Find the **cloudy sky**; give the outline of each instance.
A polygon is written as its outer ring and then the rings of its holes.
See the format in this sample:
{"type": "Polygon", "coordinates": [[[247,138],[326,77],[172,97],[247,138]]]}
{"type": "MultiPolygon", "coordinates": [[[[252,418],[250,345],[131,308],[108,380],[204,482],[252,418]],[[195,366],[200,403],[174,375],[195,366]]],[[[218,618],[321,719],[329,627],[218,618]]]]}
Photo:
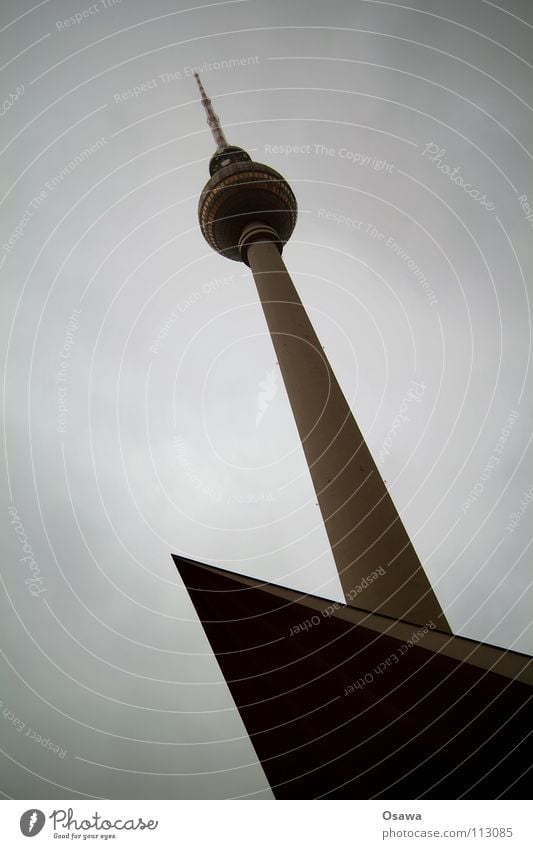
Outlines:
{"type": "Polygon", "coordinates": [[[525,652],[532,652],[531,525],[533,495],[530,280],[533,203],[531,70],[533,16],[527,0],[429,2],[240,0],[216,3],[122,0],[22,2],[3,0],[0,25],[2,43],[0,316],[4,381],[5,475],[2,491],[2,640],[0,705],[1,791],[6,798],[271,798],[271,792],[169,553],[173,552],[337,600],[342,593],[250,271],[212,252],[198,231],[197,205],[213,146],[191,73],[197,67],[230,139],[286,175],[299,201],[299,222],[283,256],[455,633],[525,652]]]}

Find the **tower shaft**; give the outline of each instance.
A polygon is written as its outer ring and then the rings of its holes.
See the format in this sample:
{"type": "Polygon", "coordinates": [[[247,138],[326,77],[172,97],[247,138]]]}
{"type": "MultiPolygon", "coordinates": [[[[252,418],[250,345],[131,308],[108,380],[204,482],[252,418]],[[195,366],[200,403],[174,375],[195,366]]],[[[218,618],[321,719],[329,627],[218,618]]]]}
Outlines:
{"type": "Polygon", "coordinates": [[[252,161],[244,150],[227,145],[211,103],[197,76],[202,99],[215,140],[220,131],[226,147],[218,147],[210,162],[211,178],[205,186],[199,201],[199,221],[205,239],[217,252],[231,259],[247,263],[252,270],[302,444],[347,603],[352,606],[422,625],[432,623],[443,632],[451,630],[328,361],[281,257],[281,252],[296,224],[296,199],[282,175],[265,165],[252,161]]]}
{"type": "Polygon", "coordinates": [[[424,625],[432,621],[439,630],[449,631],[449,626],[383,481],[299,297],[276,244],[271,241],[252,241],[247,248],[247,261],[252,271],[304,451],[347,603],[386,615],[424,625]],[[365,579],[380,567],[379,576],[365,587],[365,579]]]}

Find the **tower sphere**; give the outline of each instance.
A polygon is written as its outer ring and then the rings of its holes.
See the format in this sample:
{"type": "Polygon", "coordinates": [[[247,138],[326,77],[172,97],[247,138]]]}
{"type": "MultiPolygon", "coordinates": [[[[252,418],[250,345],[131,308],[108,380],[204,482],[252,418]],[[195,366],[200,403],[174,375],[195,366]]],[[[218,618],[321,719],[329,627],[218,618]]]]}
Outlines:
{"type": "Polygon", "coordinates": [[[247,263],[247,242],[251,239],[258,241],[273,241],[278,247],[280,252],[292,233],[296,222],[297,204],[293,193],[288,184],[278,172],[266,165],[252,161],[248,153],[243,149],[228,143],[221,125],[197,73],[194,73],[207,117],[207,122],[217,146],[209,165],[211,178],[204,188],[200,198],[198,211],[200,226],[205,239],[214,250],[230,259],[247,263]]]}
{"type": "Polygon", "coordinates": [[[251,222],[261,221],[275,230],[279,237],[276,241],[280,250],[293,232],[297,216],[297,202],[289,185],[278,172],[266,165],[252,161],[247,153],[240,148],[228,146],[217,151],[211,160],[210,171],[213,175],[204,188],[200,198],[198,212],[201,229],[205,239],[213,249],[230,259],[247,262],[245,257],[241,256],[238,245],[244,227],[251,222]]]}

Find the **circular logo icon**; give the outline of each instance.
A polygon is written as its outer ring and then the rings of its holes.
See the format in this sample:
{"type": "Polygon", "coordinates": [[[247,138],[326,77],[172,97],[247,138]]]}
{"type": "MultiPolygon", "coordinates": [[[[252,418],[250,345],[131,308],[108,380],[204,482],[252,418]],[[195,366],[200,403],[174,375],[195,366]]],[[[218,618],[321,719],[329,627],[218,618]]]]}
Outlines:
{"type": "Polygon", "coordinates": [[[32,837],[38,834],[42,829],[46,820],[45,814],[41,811],[37,809],[30,809],[23,813],[20,819],[20,828],[23,835],[27,837],[32,837]]]}

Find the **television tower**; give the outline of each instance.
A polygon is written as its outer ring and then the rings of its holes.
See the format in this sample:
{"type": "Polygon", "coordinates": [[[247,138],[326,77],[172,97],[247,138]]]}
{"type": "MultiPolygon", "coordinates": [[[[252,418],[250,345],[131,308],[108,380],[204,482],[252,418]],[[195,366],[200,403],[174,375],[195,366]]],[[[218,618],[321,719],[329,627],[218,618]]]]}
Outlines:
{"type": "Polygon", "coordinates": [[[209,164],[210,178],[202,191],[198,210],[200,226],[205,239],[214,250],[232,260],[244,262],[251,269],[281,371],[340,578],[347,605],[422,625],[432,622],[441,632],[451,630],[324,352],[280,254],[296,225],[297,207],[295,196],[283,176],[265,164],[254,162],[244,149],[229,144],[197,73],[195,75],[216,147],[209,164]],[[379,577],[368,582],[367,578],[379,568],[379,577]]]}

